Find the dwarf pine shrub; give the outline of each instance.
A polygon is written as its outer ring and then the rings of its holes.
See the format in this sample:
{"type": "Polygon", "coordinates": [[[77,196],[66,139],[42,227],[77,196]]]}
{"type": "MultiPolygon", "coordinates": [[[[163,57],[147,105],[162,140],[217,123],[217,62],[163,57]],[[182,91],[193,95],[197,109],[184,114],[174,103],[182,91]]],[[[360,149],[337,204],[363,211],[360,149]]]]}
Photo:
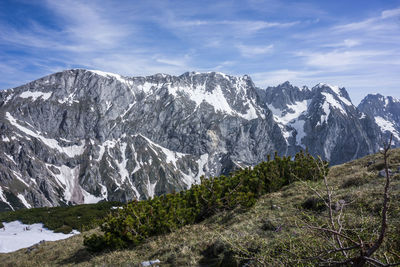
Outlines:
{"type": "Polygon", "coordinates": [[[182,226],[199,222],[211,216],[220,211],[238,208],[247,209],[254,205],[257,199],[264,194],[278,190],[298,179],[307,180],[314,180],[321,179],[328,169],[326,161],[322,170],[319,166],[317,160],[307,153],[299,152],[293,160],[289,157],[279,157],[275,155],[274,159],[263,162],[252,168],[247,168],[239,170],[229,176],[214,177],[207,179],[201,176],[201,183],[193,186],[188,190],[177,193],[163,195],[142,201],[132,201],[116,212],[107,216],[101,225],[102,235],[96,234],[85,237],[84,244],[90,251],[99,251],[107,248],[112,249],[124,248],[137,245],[148,237],[170,232],[182,226]]]}

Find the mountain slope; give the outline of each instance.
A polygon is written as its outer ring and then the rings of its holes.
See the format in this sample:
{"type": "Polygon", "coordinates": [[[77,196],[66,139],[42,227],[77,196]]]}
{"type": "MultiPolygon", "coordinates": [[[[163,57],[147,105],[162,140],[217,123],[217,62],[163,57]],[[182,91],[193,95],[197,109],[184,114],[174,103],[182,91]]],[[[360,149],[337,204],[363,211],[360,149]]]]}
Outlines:
{"type": "Polygon", "coordinates": [[[320,155],[336,164],[360,157],[378,150],[382,132],[373,119],[362,114],[351,102],[345,89],[321,84],[311,89],[294,87],[288,83],[265,89],[257,88],[249,76],[235,77],[216,72],[204,73],[188,72],[178,76],[160,74],[144,77],[126,77],[106,72],[75,69],[53,74],[16,88],[0,92],[0,170],[0,210],[70,204],[91,203],[103,200],[127,201],[133,199],[144,199],[152,196],[186,189],[199,181],[201,175],[208,177],[228,173],[239,167],[257,164],[276,151],[281,155],[292,155],[301,149],[307,148],[314,155],[320,155]]]}
{"type": "Polygon", "coordinates": [[[376,123],[387,138],[392,132],[395,144],[400,144],[400,100],[390,96],[386,97],[379,94],[369,94],[362,100],[358,107],[360,111],[361,111],[373,118],[376,123]]]}

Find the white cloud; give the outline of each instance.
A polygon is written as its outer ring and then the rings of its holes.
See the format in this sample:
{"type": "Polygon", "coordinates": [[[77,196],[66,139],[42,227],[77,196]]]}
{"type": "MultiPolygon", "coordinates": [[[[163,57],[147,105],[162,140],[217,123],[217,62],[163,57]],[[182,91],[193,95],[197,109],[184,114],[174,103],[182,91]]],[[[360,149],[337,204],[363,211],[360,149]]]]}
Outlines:
{"type": "Polygon", "coordinates": [[[48,7],[56,12],[66,22],[65,27],[62,32],[67,35],[72,39],[77,42],[89,43],[104,46],[116,46],[121,39],[131,34],[133,26],[129,27],[120,23],[117,20],[107,19],[107,10],[101,9],[102,5],[90,4],[72,0],[68,1],[52,1],[48,0],[47,3],[48,7]]]}
{"type": "Polygon", "coordinates": [[[321,47],[334,48],[341,48],[346,47],[344,48],[349,48],[361,45],[363,43],[359,40],[351,39],[344,39],[343,41],[339,42],[329,42],[326,44],[322,44],[321,47]]]}
{"type": "Polygon", "coordinates": [[[273,44],[268,45],[264,46],[258,46],[248,45],[238,44],[236,46],[240,52],[243,56],[248,57],[256,56],[265,54],[270,53],[272,52],[274,47],[273,44]]]}
{"type": "Polygon", "coordinates": [[[358,40],[349,39],[346,39],[343,41],[343,45],[346,47],[353,47],[361,44],[362,43],[358,40]]]}
{"type": "Polygon", "coordinates": [[[296,54],[299,56],[305,58],[305,64],[310,66],[322,68],[336,68],[334,67],[346,68],[356,66],[361,66],[364,64],[380,63],[384,60],[380,56],[390,56],[393,54],[389,51],[373,50],[334,50],[327,52],[300,52],[296,54]]]}
{"type": "Polygon", "coordinates": [[[184,31],[186,34],[188,30],[191,35],[201,36],[205,36],[209,37],[214,35],[216,33],[221,36],[234,36],[238,38],[244,38],[255,34],[263,30],[270,29],[287,29],[292,27],[301,23],[300,21],[282,22],[278,22],[258,20],[189,20],[184,20],[180,18],[177,18],[173,15],[169,14],[166,18],[161,16],[160,15],[159,22],[161,26],[167,27],[175,31],[184,31]]]}
{"type": "Polygon", "coordinates": [[[274,86],[282,83],[286,81],[289,81],[293,83],[297,83],[303,85],[307,80],[307,75],[308,77],[311,73],[300,71],[285,69],[282,69],[278,70],[268,71],[264,72],[252,73],[251,76],[257,86],[263,87],[274,86]]]}
{"type": "Polygon", "coordinates": [[[381,13],[381,17],[384,19],[389,18],[396,16],[400,16],[400,8],[398,8],[396,9],[386,10],[381,13]]]}
{"type": "MultiPolygon", "coordinates": [[[[368,31],[368,32],[381,30],[385,31],[388,30],[393,29],[393,21],[389,21],[394,17],[400,16],[400,8],[396,8],[398,9],[385,10],[381,12],[380,16],[371,17],[358,22],[354,22],[345,24],[338,25],[332,28],[334,30],[343,32],[356,31],[368,31]]],[[[397,26],[399,25],[394,25],[397,26]]],[[[397,28],[399,27],[394,27],[397,28]]]]}

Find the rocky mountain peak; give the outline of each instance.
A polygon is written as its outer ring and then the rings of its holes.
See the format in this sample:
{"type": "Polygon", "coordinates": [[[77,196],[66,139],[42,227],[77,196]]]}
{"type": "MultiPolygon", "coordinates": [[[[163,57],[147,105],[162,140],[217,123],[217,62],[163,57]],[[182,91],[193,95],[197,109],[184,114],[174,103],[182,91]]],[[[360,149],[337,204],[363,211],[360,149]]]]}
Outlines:
{"type": "Polygon", "coordinates": [[[390,96],[386,97],[380,94],[368,94],[360,103],[358,106],[358,109],[372,118],[380,128],[385,135],[386,139],[388,138],[391,133],[393,133],[394,140],[396,144],[400,143],[400,101],[395,98],[390,96]]]}

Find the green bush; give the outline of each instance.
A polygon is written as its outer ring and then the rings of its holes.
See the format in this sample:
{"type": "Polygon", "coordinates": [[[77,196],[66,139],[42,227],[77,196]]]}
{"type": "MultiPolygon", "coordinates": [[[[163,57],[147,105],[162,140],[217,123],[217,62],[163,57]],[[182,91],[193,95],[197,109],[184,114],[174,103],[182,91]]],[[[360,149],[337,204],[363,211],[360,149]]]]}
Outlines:
{"type": "Polygon", "coordinates": [[[281,158],[276,155],[274,159],[259,164],[253,168],[249,168],[238,170],[230,176],[213,177],[209,179],[201,178],[201,184],[193,185],[189,190],[178,193],[163,195],[148,200],[131,202],[114,214],[109,214],[101,225],[102,235],[95,234],[90,236],[86,236],[83,243],[90,251],[98,251],[108,248],[113,249],[134,246],[151,236],[167,233],[185,225],[199,222],[213,215],[219,211],[237,209],[246,209],[254,205],[258,198],[264,194],[278,190],[297,179],[310,180],[320,179],[328,170],[326,161],[321,167],[311,155],[302,152],[297,154],[293,160],[288,157],[281,158]]]}
{"type": "Polygon", "coordinates": [[[123,205],[119,202],[99,202],[101,203],[70,206],[48,208],[50,207],[27,209],[21,209],[14,211],[0,212],[0,221],[7,222],[18,220],[25,224],[43,223],[46,228],[64,233],[69,230],[69,232],[73,229],[80,231],[88,230],[96,227],[99,225],[99,221],[105,217],[112,211],[110,207],[123,205]]]}
{"type": "Polygon", "coordinates": [[[323,200],[317,197],[311,197],[307,199],[301,204],[301,205],[303,209],[311,210],[313,211],[320,212],[325,210],[326,208],[326,206],[323,200]]]}
{"type": "Polygon", "coordinates": [[[4,227],[3,223],[1,221],[0,224],[0,229],[4,227]]]}
{"type": "Polygon", "coordinates": [[[342,183],[341,188],[345,188],[356,187],[366,184],[368,181],[369,180],[365,177],[352,177],[343,182],[343,185],[342,183]]]}
{"type": "Polygon", "coordinates": [[[74,229],[70,226],[68,225],[64,225],[54,230],[54,232],[59,233],[69,234],[74,229]]]}

